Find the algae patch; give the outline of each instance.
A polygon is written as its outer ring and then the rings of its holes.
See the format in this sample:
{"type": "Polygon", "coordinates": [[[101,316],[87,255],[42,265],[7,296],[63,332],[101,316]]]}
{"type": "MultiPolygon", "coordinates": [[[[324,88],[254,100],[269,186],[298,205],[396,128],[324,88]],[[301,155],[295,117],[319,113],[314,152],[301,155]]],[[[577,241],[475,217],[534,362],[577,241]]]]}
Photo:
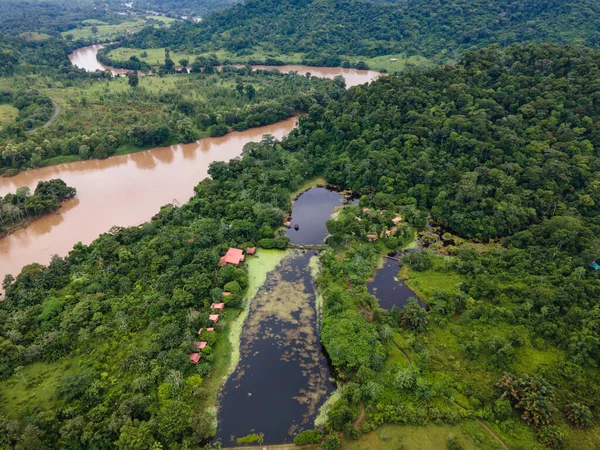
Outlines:
{"type": "Polygon", "coordinates": [[[248,272],[249,284],[244,303],[244,308],[240,314],[230,325],[229,339],[231,343],[231,355],[230,366],[224,378],[224,382],[234,372],[240,360],[240,347],[242,330],[250,309],[250,304],[267,279],[267,275],[275,269],[285,255],[285,251],[259,249],[254,257],[250,259],[247,265],[248,272]]]}

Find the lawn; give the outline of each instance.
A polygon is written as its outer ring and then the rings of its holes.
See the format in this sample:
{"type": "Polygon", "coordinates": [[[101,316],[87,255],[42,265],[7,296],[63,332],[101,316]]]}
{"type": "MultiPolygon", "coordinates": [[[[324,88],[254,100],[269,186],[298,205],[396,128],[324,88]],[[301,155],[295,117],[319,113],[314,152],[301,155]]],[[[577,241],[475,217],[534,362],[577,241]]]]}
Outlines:
{"type": "Polygon", "coordinates": [[[6,104],[2,104],[0,107],[0,128],[10,123],[14,122],[19,113],[19,110],[11,105],[6,104]]]}
{"type": "Polygon", "coordinates": [[[125,22],[118,24],[110,24],[94,19],[87,20],[82,22],[84,26],[61,33],[63,36],[72,35],[73,39],[88,38],[92,37],[103,38],[115,37],[128,32],[135,32],[146,26],[150,25],[149,21],[156,21],[164,25],[168,26],[177,19],[160,16],[147,16],[146,18],[142,17],[137,17],[125,22]],[[93,25],[97,28],[97,32],[93,33],[92,29],[93,25]]]}
{"type": "Polygon", "coordinates": [[[350,61],[355,64],[359,61],[364,61],[373,70],[386,70],[390,73],[393,73],[397,71],[401,71],[408,67],[412,67],[421,66],[429,64],[429,60],[424,57],[415,55],[413,56],[407,57],[405,53],[398,53],[400,54],[384,55],[366,59],[358,57],[349,57],[350,61]]]}
{"type": "Polygon", "coordinates": [[[456,272],[445,268],[447,257],[441,256],[435,256],[433,268],[421,272],[410,269],[408,265],[404,265],[400,272],[400,279],[406,280],[406,285],[416,292],[420,298],[427,302],[436,291],[451,293],[457,292],[460,283],[465,277],[456,272]]]}

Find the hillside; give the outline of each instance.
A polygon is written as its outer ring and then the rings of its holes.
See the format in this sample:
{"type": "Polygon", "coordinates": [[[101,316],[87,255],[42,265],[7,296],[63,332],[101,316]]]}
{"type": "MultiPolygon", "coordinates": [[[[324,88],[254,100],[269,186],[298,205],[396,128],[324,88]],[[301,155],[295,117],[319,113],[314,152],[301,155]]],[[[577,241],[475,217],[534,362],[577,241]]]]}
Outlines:
{"type": "Polygon", "coordinates": [[[368,2],[357,0],[253,0],[207,17],[200,24],[180,24],[169,30],[145,30],[125,41],[123,46],[150,47],[177,47],[194,48],[201,52],[225,50],[239,56],[255,53],[274,55],[299,53],[314,65],[340,65],[340,60],[331,56],[366,58],[404,53],[408,56],[417,54],[443,61],[453,58],[466,49],[497,43],[504,45],[524,41],[551,41],[561,43],[579,43],[594,47],[599,43],[600,6],[593,0],[562,1],[556,0],[542,2],[535,0],[516,2],[505,0],[451,0],[437,3],[420,0],[385,3],[368,2]]]}

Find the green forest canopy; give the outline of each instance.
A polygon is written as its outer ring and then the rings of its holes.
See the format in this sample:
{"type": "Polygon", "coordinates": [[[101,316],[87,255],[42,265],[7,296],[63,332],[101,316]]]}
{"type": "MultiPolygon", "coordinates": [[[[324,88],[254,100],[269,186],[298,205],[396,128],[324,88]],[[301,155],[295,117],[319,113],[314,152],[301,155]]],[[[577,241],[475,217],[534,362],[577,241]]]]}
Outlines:
{"type": "MultiPolygon", "coordinates": [[[[593,438],[573,427],[596,425],[600,400],[600,338],[600,281],[587,264],[600,255],[598,216],[600,110],[596,101],[600,53],[583,47],[527,44],[501,49],[497,46],[469,53],[457,64],[381,78],[372,84],[317,95],[301,125],[280,143],[270,138],[245,147],[243,157],[226,163],[215,163],[189,203],[179,208],[167,205],[149,224],[104,234],[89,246],[77,245],[67,258],[55,257],[48,267],[32,263],[15,279],[6,279],[6,299],[0,306],[0,368],[4,380],[0,385],[0,442],[8,447],[44,448],[128,447],[131,442],[141,442],[139,449],[185,441],[194,444],[213,433],[209,406],[213,404],[215,369],[224,354],[209,352],[198,366],[190,366],[186,356],[198,328],[207,324],[209,302],[221,298],[224,285],[235,280],[243,290],[248,280],[244,269],[217,270],[218,257],[230,246],[243,247],[269,243],[290,205],[289,196],[303,181],[319,176],[361,194],[361,207],[401,211],[407,223],[421,229],[427,215],[457,235],[483,241],[502,239],[491,245],[446,249],[447,260],[424,254],[419,269],[442,278],[448,274],[461,279],[451,290],[435,293],[428,299],[431,310],[426,313],[416,305],[387,313],[376,309],[364,286],[376,266],[384,243],[368,244],[337,226],[332,251],[323,256],[324,270],[320,285],[326,298],[322,337],[338,375],[350,381],[329,415],[329,428],[357,435],[351,423],[363,401],[367,426],[385,423],[454,423],[482,416],[512,446],[531,445],[535,435],[548,447],[593,438]],[[401,365],[401,347],[413,360],[412,368],[401,365]],[[528,432],[516,411],[524,415],[538,433],[528,432]],[[367,340],[368,346],[349,345],[367,340]]],[[[230,315],[239,305],[239,296],[226,309],[230,315]]],[[[219,336],[210,345],[223,345],[219,336]]]]}
{"type": "Polygon", "coordinates": [[[169,30],[157,30],[147,29],[125,40],[122,45],[142,48],[171,46],[206,52],[222,49],[242,55],[258,50],[277,54],[302,53],[306,61],[314,65],[340,65],[339,57],[348,56],[370,57],[406,52],[408,56],[418,54],[443,61],[454,58],[461,52],[472,47],[481,47],[494,43],[508,44],[525,41],[552,41],[562,43],[579,43],[594,47],[599,43],[600,6],[594,0],[546,1],[527,0],[519,2],[508,0],[452,0],[441,2],[414,0],[382,3],[357,0],[249,0],[244,3],[208,16],[199,24],[176,24],[169,30]]]}

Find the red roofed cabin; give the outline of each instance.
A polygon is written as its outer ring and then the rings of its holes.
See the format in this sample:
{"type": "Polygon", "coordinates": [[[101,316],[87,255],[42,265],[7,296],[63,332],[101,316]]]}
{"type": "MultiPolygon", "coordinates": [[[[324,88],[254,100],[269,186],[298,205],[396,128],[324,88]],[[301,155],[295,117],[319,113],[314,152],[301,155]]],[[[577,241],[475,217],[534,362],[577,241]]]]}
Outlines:
{"type": "Polygon", "coordinates": [[[222,266],[229,264],[234,264],[232,265],[238,266],[244,259],[243,250],[234,248],[229,248],[225,255],[221,257],[219,265],[222,266]]]}
{"type": "Polygon", "coordinates": [[[189,354],[188,354],[190,362],[191,363],[193,364],[197,364],[201,358],[201,355],[198,353],[191,353],[189,354]]]}
{"type": "MultiPolygon", "coordinates": [[[[211,332],[214,331],[214,328],[207,328],[206,330],[207,332],[211,332]]],[[[200,328],[197,334],[199,335],[203,332],[204,328],[200,328]]]]}
{"type": "Polygon", "coordinates": [[[250,247],[246,249],[246,254],[249,255],[254,255],[256,251],[256,248],[254,247],[250,247]]]}
{"type": "Polygon", "coordinates": [[[204,348],[205,348],[208,343],[205,341],[196,341],[192,344],[199,350],[201,350],[204,348]]]}
{"type": "Polygon", "coordinates": [[[213,309],[219,310],[223,310],[225,305],[224,303],[213,303],[210,308],[213,309]]]}
{"type": "Polygon", "coordinates": [[[217,322],[219,319],[219,315],[209,315],[209,321],[210,319],[213,323],[217,323],[217,322]]]}
{"type": "Polygon", "coordinates": [[[372,241],[376,241],[377,239],[377,235],[373,234],[367,234],[366,236],[368,240],[372,241]]]}
{"type": "Polygon", "coordinates": [[[401,216],[397,216],[392,219],[392,222],[396,224],[402,221],[403,220],[401,216]]]}

